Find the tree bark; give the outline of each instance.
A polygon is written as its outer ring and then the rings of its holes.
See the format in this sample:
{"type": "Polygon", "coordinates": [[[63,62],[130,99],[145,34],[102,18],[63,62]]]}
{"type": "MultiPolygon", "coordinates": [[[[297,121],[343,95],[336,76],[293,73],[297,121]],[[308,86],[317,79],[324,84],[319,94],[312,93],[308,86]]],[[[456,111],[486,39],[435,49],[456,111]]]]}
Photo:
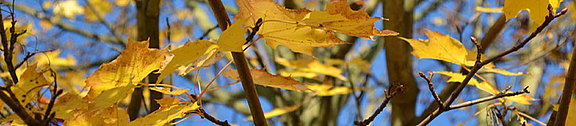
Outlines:
{"type": "MultiPolygon", "coordinates": [[[[389,84],[402,84],[406,88],[405,92],[401,93],[391,100],[392,104],[392,117],[391,122],[392,126],[399,126],[410,125],[411,119],[415,117],[415,106],[419,90],[417,86],[413,75],[412,60],[412,56],[410,53],[410,46],[405,42],[395,37],[385,37],[385,41],[384,45],[386,56],[389,84]]],[[[413,26],[413,8],[414,0],[383,0],[384,13],[383,17],[387,18],[391,21],[383,23],[385,28],[398,32],[402,36],[408,38],[412,38],[413,26]]]]}
{"type": "MultiPolygon", "coordinates": [[[[160,48],[159,35],[159,10],[160,0],[136,0],[137,16],[137,34],[136,41],[144,41],[149,40],[149,48],[160,48]]],[[[141,105],[143,96],[143,88],[137,88],[133,93],[131,99],[128,109],[128,112],[131,120],[136,119],[139,115],[141,105]]],[[[149,96],[150,104],[150,113],[158,109],[159,105],[154,99],[162,99],[162,93],[154,91],[150,91],[150,98],[149,96]]],[[[150,83],[155,83],[158,77],[158,74],[151,73],[148,77],[147,82],[150,83]]]]}

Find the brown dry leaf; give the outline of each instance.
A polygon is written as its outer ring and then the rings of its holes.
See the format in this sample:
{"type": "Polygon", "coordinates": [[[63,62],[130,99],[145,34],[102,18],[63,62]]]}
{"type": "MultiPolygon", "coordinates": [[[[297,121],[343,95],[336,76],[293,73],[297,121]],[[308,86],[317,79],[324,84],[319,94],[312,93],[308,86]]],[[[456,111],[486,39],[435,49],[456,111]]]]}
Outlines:
{"type": "Polygon", "coordinates": [[[86,86],[90,87],[90,91],[87,97],[91,99],[99,95],[103,91],[114,88],[119,87],[123,87],[129,85],[134,85],[138,83],[150,73],[155,70],[159,69],[161,64],[165,59],[167,55],[167,51],[164,49],[152,49],[148,48],[148,41],[138,42],[132,42],[130,39],[125,50],[114,60],[109,63],[103,65],[90,76],[86,80],[86,86]]]}
{"type": "MultiPolygon", "coordinates": [[[[259,85],[285,89],[297,91],[304,90],[309,90],[302,83],[293,79],[294,78],[280,76],[278,75],[273,75],[265,71],[256,69],[251,69],[250,72],[251,72],[254,83],[259,85]]],[[[222,74],[226,77],[236,80],[240,80],[237,70],[227,70],[222,74]]]]}

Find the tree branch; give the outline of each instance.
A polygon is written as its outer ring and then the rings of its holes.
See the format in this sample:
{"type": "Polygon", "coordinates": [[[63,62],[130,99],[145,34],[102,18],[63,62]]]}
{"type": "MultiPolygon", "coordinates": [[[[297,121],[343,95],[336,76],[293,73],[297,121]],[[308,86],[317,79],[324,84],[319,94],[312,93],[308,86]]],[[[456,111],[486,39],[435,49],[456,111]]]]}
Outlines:
{"type": "Polygon", "coordinates": [[[428,73],[430,74],[429,77],[430,75],[429,79],[424,73],[420,72],[419,73],[420,77],[424,78],[427,81],[429,89],[433,96],[435,100],[438,104],[440,107],[440,109],[444,109],[442,100],[440,98],[436,92],[433,86],[433,82],[431,81],[431,77],[432,78],[434,74],[432,72],[428,73]]]}
{"type": "MultiPolygon", "coordinates": [[[[241,82],[251,111],[255,126],[267,126],[267,121],[265,117],[259,100],[257,91],[253,82],[253,80],[245,58],[243,52],[232,52],[232,56],[233,56],[236,67],[238,71],[241,82]]],[[[215,16],[222,31],[226,30],[229,24],[231,24],[226,11],[221,1],[219,0],[210,0],[208,2],[215,16]]]]}
{"type": "Polygon", "coordinates": [[[375,118],[375,117],[381,113],[388,103],[398,92],[402,92],[403,91],[405,87],[403,85],[395,86],[394,87],[393,85],[389,87],[388,91],[385,90],[385,93],[386,97],[384,100],[375,112],[368,118],[362,121],[354,121],[354,124],[357,126],[365,126],[370,124],[375,118]],[[391,90],[393,86],[394,88],[395,89],[391,90]]]}
{"type": "MultiPolygon", "coordinates": [[[[467,75],[465,79],[463,81],[457,88],[454,92],[452,92],[450,96],[443,106],[445,107],[449,107],[449,105],[453,103],[463,90],[466,85],[468,84],[471,79],[478,71],[480,69],[485,65],[492,62],[497,59],[499,59],[509,54],[518,50],[528,43],[531,40],[538,34],[556,18],[565,14],[567,10],[566,8],[562,9],[558,14],[554,15],[551,5],[550,4],[548,8],[549,13],[544,22],[539,27],[520,43],[517,44],[513,47],[501,53],[496,56],[491,58],[484,61],[481,61],[480,54],[482,53],[478,52],[478,53],[476,62],[474,66],[467,75]]],[[[426,125],[432,121],[432,120],[445,111],[438,108],[433,113],[429,115],[417,125],[421,126],[426,125]]],[[[481,50],[481,49],[480,45],[476,44],[477,48],[480,48],[477,50],[481,50]]],[[[472,40],[475,41],[475,39],[472,40]]]]}
{"type": "Polygon", "coordinates": [[[526,87],[521,91],[520,91],[509,93],[502,93],[491,96],[478,99],[461,103],[460,104],[452,105],[451,106],[446,109],[448,110],[457,109],[459,108],[466,107],[478,104],[484,102],[496,99],[510,96],[514,96],[527,93],[531,93],[528,91],[528,87],[526,87]]]}

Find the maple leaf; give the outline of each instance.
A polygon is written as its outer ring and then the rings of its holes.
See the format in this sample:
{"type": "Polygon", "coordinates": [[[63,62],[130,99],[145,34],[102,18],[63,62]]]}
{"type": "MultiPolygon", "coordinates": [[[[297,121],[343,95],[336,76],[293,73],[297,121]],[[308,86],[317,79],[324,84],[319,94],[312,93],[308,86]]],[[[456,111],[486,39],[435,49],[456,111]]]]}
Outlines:
{"type": "Polygon", "coordinates": [[[21,101],[18,101],[22,104],[27,104],[38,97],[38,93],[42,88],[44,86],[51,84],[46,78],[43,74],[43,72],[39,72],[36,70],[37,66],[36,64],[30,66],[24,71],[20,77],[20,81],[14,86],[10,87],[16,97],[21,101]]]}
{"type": "Polygon", "coordinates": [[[155,99],[160,106],[160,108],[168,108],[173,105],[175,105],[181,101],[176,97],[164,97],[161,99],[155,99]]]}
{"type": "Polygon", "coordinates": [[[133,92],[136,85],[126,85],[124,86],[120,86],[110,89],[102,91],[99,95],[92,99],[86,99],[87,98],[92,98],[90,97],[85,97],[85,101],[86,100],[90,100],[89,103],[88,109],[91,111],[98,111],[104,108],[106,108],[115,104],[122,100],[128,96],[133,92]]]}
{"type": "Polygon", "coordinates": [[[350,8],[346,1],[330,3],[325,11],[312,11],[305,9],[288,9],[271,1],[265,0],[261,1],[247,0],[237,0],[240,10],[235,19],[249,19],[245,26],[254,26],[256,19],[262,18],[264,21],[258,33],[262,38],[266,39],[268,45],[275,49],[279,45],[284,45],[296,52],[312,55],[313,47],[327,47],[345,43],[333,34],[336,32],[353,36],[362,37],[373,40],[373,36],[393,36],[399,33],[387,30],[378,30],[374,27],[374,23],[379,20],[384,20],[384,18],[371,17],[363,10],[355,11],[350,8]]]}
{"type": "MultiPolygon", "coordinates": [[[[487,82],[478,82],[476,79],[472,78],[471,78],[468,84],[471,85],[475,86],[479,89],[489,93],[495,95],[500,93],[500,91],[498,90],[489,83],[487,82]]],[[[523,94],[521,95],[512,96],[508,97],[504,97],[504,99],[506,99],[514,101],[518,103],[525,104],[530,104],[530,101],[532,101],[536,100],[528,95],[523,94]]],[[[438,71],[440,72],[435,72],[433,73],[438,73],[451,77],[447,82],[463,82],[466,76],[459,73],[448,72],[444,71],[438,71]]]]}
{"type": "Polygon", "coordinates": [[[222,33],[217,43],[220,48],[218,49],[221,51],[244,52],[243,51],[242,47],[246,41],[245,40],[244,35],[247,31],[247,27],[242,28],[241,25],[248,20],[247,19],[243,19],[234,23],[224,31],[222,33]]]}
{"type": "Polygon", "coordinates": [[[91,88],[87,99],[91,99],[99,94],[103,91],[117,87],[121,87],[129,85],[134,85],[138,83],[150,73],[155,70],[159,69],[161,64],[164,60],[167,55],[167,51],[164,49],[152,49],[148,48],[148,41],[140,42],[133,42],[129,39],[126,49],[114,60],[109,63],[103,65],[90,76],[86,80],[86,86],[91,88]]]}
{"type": "Polygon", "coordinates": [[[535,23],[539,25],[543,23],[545,21],[545,17],[547,16],[549,12],[548,10],[548,6],[551,5],[554,11],[558,8],[560,4],[563,0],[532,0],[528,1],[522,0],[505,0],[503,8],[504,13],[507,20],[508,20],[515,17],[523,10],[528,10],[530,17],[535,23]]]}
{"type": "Polygon", "coordinates": [[[76,61],[74,57],[70,55],[69,55],[65,58],[58,57],[60,56],[61,50],[54,50],[56,51],[52,51],[39,54],[34,57],[34,61],[40,66],[48,65],[56,67],[65,66],[74,66],[76,65],[76,61]]]}
{"type": "Polygon", "coordinates": [[[189,111],[197,110],[200,106],[195,103],[187,103],[185,104],[173,105],[168,108],[159,109],[156,111],[144,117],[140,118],[137,119],[129,123],[128,126],[162,126],[171,121],[177,118],[181,118],[186,115],[189,111]]]}
{"type": "Polygon", "coordinates": [[[345,79],[347,78],[342,75],[341,76],[342,70],[332,66],[324,64],[321,63],[316,60],[312,59],[299,59],[295,61],[289,61],[285,59],[280,58],[276,58],[276,62],[287,67],[296,68],[298,71],[312,73],[318,73],[327,75],[335,77],[342,80],[347,80],[345,79]]]}
{"type": "Polygon", "coordinates": [[[334,87],[333,85],[329,84],[306,84],[305,86],[310,89],[310,90],[315,92],[316,95],[321,96],[332,96],[337,95],[348,94],[354,92],[354,90],[361,90],[359,89],[355,89],[353,90],[349,88],[351,87],[334,87]]]}
{"type": "Polygon", "coordinates": [[[179,95],[184,93],[190,90],[191,89],[185,89],[173,90],[172,92],[170,88],[158,87],[150,87],[150,90],[152,90],[163,93],[163,94],[172,95],[179,95]]]}
{"type": "MultiPolygon", "coordinates": [[[[84,12],[84,8],[80,6],[76,0],[66,0],[64,1],[60,1],[55,4],[53,9],[54,15],[59,16],[63,16],[67,18],[74,19],[77,14],[83,14],[84,12]]],[[[46,8],[47,8],[52,4],[54,3],[47,1],[43,3],[43,7],[46,8]]]]}
{"type": "MultiPolygon", "coordinates": [[[[280,76],[278,75],[273,75],[265,71],[256,69],[251,69],[250,72],[252,75],[253,80],[255,84],[259,84],[259,85],[285,89],[297,91],[304,90],[309,90],[302,83],[293,79],[294,78],[280,76]]],[[[226,77],[236,80],[240,80],[237,70],[227,70],[222,74],[226,77]]]]}
{"type": "Polygon", "coordinates": [[[55,104],[52,111],[56,112],[55,117],[60,119],[67,120],[73,117],[74,117],[74,110],[88,106],[88,103],[81,98],[81,97],[76,94],[70,93],[65,93],[58,97],[58,98],[55,104]]]}
{"type": "Polygon", "coordinates": [[[218,45],[209,41],[205,40],[197,40],[199,41],[192,42],[188,41],[182,46],[174,50],[170,51],[171,56],[163,63],[161,68],[159,71],[160,74],[156,83],[158,83],[162,81],[165,77],[175,71],[177,68],[182,67],[186,67],[190,66],[198,59],[214,50],[218,49],[218,45]]]}
{"type": "Polygon", "coordinates": [[[424,40],[410,39],[399,37],[401,39],[405,41],[410,44],[413,50],[412,54],[418,58],[422,59],[423,58],[427,58],[441,60],[461,65],[469,66],[473,66],[475,62],[477,53],[469,50],[459,41],[453,38],[448,35],[428,30],[424,33],[428,36],[429,40],[424,40]]]}
{"type": "Polygon", "coordinates": [[[516,73],[510,72],[504,69],[495,68],[491,67],[487,67],[487,68],[481,71],[486,72],[496,73],[508,76],[514,76],[529,75],[529,73],[518,72],[516,73]]]}
{"type": "MultiPolygon", "coordinates": [[[[288,107],[276,108],[268,112],[264,113],[264,115],[266,119],[282,115],[287,113],[292,112],[296,110],[301,107],[301,104],[297,104],[299,105],[290,106],[288,107]]],[[[253,120],[252,117],[253,116],[250,116],[244,119],[248,120],[253,120]]]]}
{"type": "Polygon", "coordinates": [[[74,117],[64,122],[64,125],[85,126],[92,126],[113,125],[127,125],[129,122],[129,116],[126,110],[121,108],[118,108],[117,105],[113,105],[104,109],[101,111],[77,111],[74,115],[74,117]]]}

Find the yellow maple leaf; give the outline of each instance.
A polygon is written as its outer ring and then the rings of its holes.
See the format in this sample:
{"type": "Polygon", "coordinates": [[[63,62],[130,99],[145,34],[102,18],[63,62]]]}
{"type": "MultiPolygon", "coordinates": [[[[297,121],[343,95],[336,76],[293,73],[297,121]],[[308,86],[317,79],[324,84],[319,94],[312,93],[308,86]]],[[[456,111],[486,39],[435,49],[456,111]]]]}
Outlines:
{"type": "Polygon", "coordinates": [[[342,70],[335,67],[323,64],[316,60],[312,59],[299,59],[295,61],[289,61],[285,59],[280,58],[276,58],[276,62],[282,65],[289,67],[295,68],[299,71],[305,72],[318,73],[327,75],[335,77],[342,80],[347,80],[345,79],[347,78],[342,75],[341,76],[342,70]]]}
{"type": "Polygon", "coordinates": [[[510,76],[515,76],[528,75],[528,73],[519,72],[515,73],[507,71],[508,70],[503,69],[488,67],[488,68],[481,71],[485,72],[498,73],[503,75],[510,76]]]}
{"type": "MultiPolygon", "coordinates": [[[[59,16],[63,16],[67,18],[74,19],[77,14],[83,14],[84,12],[84,8],[80,6],[76,0],[66,0],[64,1],[60,1],[55,4],[53,9],[54,15],[59,16]]],[[[43,5],[45,8],[53,4],[47,1],[43,5]]]]}
{"type": "Polygon", "coordinates": [[[311,78],[311,79],[317,76],[319,74],[311,72],[294,71],[287,71],[283,69],[277,71],[281,76],[292,77],[300,77],[311,78]]]}
{"type": "Polygon", "coordinates": [[[246,41],[244,36],[247,30],[247,27],[241,27],[241,25],[245,23],[248,19],[241,19],[234,23],[224,31],[222,33],[217,43],[220,48],[218,49],[221,51],[244,52],[243,51],[242,47],[246,41]]]}
{"type": "MultiPolygon", "coordinates": [[[[309,90],[302,83],[293,79],[294,78],[280,76],[278,75],[273,75],[265,71],[256,69],[251,69],[250,72],[251,72],[254,83],[259,85],[285,89],[297,91],[304,90],[309,90]]],[[[236,80],[240,80],[237,70],[227,70],[222,74],[226,77],[236,80]]]]}
{"type": "MultiPolygon", "coordinates": [[[[529,102],[534,101],[538,99],[533,98],[530,96],[526,94],[520,94],[520,95],[505,97],[505,99],[517,102],[518,103],[530,105],[531,103],[529,102]]],[[[507,93],[511,93],[509,90],[507,93]]]]}
{"type": "Polygon", "coordinates": [[[566,124],[576,124],[576,100],[573,98],[572,97],[570,103],[569,107],[568,112],[566,119],[566,124]]]}
{"type": "Polygon", "coordinates": [[[94,126],[111,125],[124,126],[128,124],[130,119],[128,114],[126,110],[121,108],[118,108],[117,105],[113,105],[104,109],[101,111],[87,111],[83,110],[77,111],[74,115],[74,117],[64,122],[64,125],[81,126],[94,126]]]}
{"type": "Polygon", "coordinates": [[[99,94],[103,91],[117,87],[121,87],[129,85],[134,85],[138,83],[150,73],[155,70],[159,69],[161,64],[165,59],[167,52],[165,49],[152,49],[148,48],[148,41],[140,42],[132,42],[130,39],[125,50],[114,60],[109,63],[103,65],[90,76],[86,80],[86,86],[90,87],[90,91],[88,95],[89,99],[91,99],[99,94]]]}
{"type": "MultiPolygon", "coordinates": [[[[333,85],[329,84],[306,84],[305,86],[316,93],[316,95],[321,96],[332,96],[337,95],[348,94],[353,92],[355,91],[349,88],[351,87],[333,87],[333,85]]],[[[361,90],[359,89],[354,89],[357,90],[361,90]]]]}
{"type": "Polygon", "coordinates": [[[413,50],[412,54],[421,59],[423,58],[427,58],[441,60],[449,62],[460,65],[473,66],[475,62],[477,53],[469,50],[459,41],[453,38],[448,35],[433,31],[427,30],[425,34],[429,37],[429,40],[424,40],[410,39],[399,37],[401,39],[407,42],[411,45],[413,50]]]}
{"type": "Polygon", "coordinates": [[[128,5],[128,3],[129,5],[131,0],[114,0],[116,4],[117,5],[121,7],[124,7],[128,5]]]}
{"type": "Polygon", "coordinates": [[[163,94],[172,95],[179,95],[184,93],[190,90],[191,89],[185,89],[173,90],[173,92],[170,88],[158,87],[150,87],[150,90],[152,90],[163,93],[163,94]]]}
{"type": "MultiPolygon", "coordinates": [[[[265,118],[270,118],[282,115],[287,113],[292,112],[296,110],[301,107],[301,104],[297,104],[299,105],[290,106],[288,107],[276,108],[268,112],[264,113],[265,118]]],[[[245,119],[247,120],[253,120],[251,116],[250,116],[245,119]]]]}
{"type": "Polygon", "coordinates": [[[66,92],[60,96],[58,98],[54,106],[52,111],[56,112],[55,117],[60,119],[67,120],[73,117],[74,117],[74,110],[88,106],[88,103],[81,98],[81,97],[76,94],[66,92]]]}
{"type": "Polygon", "coordinates": [[[497,8],[493,8],[485,7],[478,6],[474,9],[479,12],[492,13],[501,13],[502,11],[502,7],[497,8]]]}
{"type": "Polygon", "coordinates": [[[558,8],[560,4],[563,0],[528,0],[530,1],[522,0],[506,0],[504,3],[503,10],[507,20],[508,20],[515,17],[523,10],[528,10],[531,19],[538,25],[542,24],[544,21],[549,12],[547,8],[550,4],[552,6],[554,11],[558,8]]]}
{"type": "Polygon", "coordinates": [[[30,103],[34,99],[38,98],[39,92],[44,86],[51,84],[46,78],[43,74],[43,72],[39,72],[36,70],[37,66],[36,64],[29,66],[22,74],[19,81],[16,85],[12,86],[11,89],[15,95],[20,101],[18,101],[22,104],[26,104],[30,103]]]}
{"type": "Polygon", "coordinates": [[[189,41],[182,46],[174,50],[170,51],[170,53],[172,56],[167,59],[162,65],[162,67],[159,71],[160,75],[159,75],[157,83],[161,82],[165,77],[175,71],[177,68],[182,67],[188,67],[197,60],[203,56],[218,48],[218,45],[209,41],[205,40],[197,40],[199,41],[191,42],[189,41]]]}
{"type": "Polygon", "coordinates": [[[161,99],[156,99],[157,102],[160,106],[160,108],[169,108],[170,106],[175,105],[180,102],[180,101],[181,100],[176,97],[164,97],[161,99]]]}
{"type": "Polygon", "coordinates": [[[61,50],[54,50],[56,51],[44,52],[46,53],[37,54],[34,58],[34,60],[38,65],[39,66],[49,65],[54,67],[69,66],[74,66],[76,65],[76,61],[74,57],[70,55],[69,55],[65,58],[58,57],[60,56],[61,50]]]}
{"type": "Polygon", "coordinates": [[[86,97],[85,96],[85,100],[89,100],[89,102],[88,109],[92,111],[98,111],[104,108],[106,108],[116,104],[128,96],[133,92],[136,85],[127,85],[123,86],[120,86],[110,89],[102,91],[101,94],[92,99],[86,99],[91,97],[86,97]]]}
{"type": "Polygon", "coordinates": [[[189,111],[197,110],[200,106],[195,103],[187,103],[185,104],[173,105],[168,108],[162,109],[160,109],[144,117],[140,118],[137,119],[129,123],[128,126],[163,126],[167,123],[177,118],[181,118],[186,115],[189,111]]]}
{"type": "Polygon", "coordinates": [[[346,1],[330,3],[325,11],[312,11],[305,9],[287,9],[280,5],[268,0],[262,0],[258,1],[252,0],[237,0],[240,10],[235,19],[249,19],[245,26],[254,26],[256,20],[262,18],[264,21],[258,33],[262,38],[266,39],[268,45],[275,49],[279,45],[284,45],[296,52],[312,55],[313,47],[327,47],[339,44],[346,43],[335,36],[334,31],[343,34],[371,39],[375,36],[390,36],[397,35],[397,33],[389,30],[378,30],[374,27],[374,23],[379,20],[383,20],[383,18],[370,17],[364,10],[355,11],[350,8],[346,1]]]}
{"type": "MultiPolygon", "coordinates": [[[[101,13],[103,17],[104,16],[109,12],[112,10],[112,4],[110,1],[104,0],[89,0],[85,2],[90,2],[93,6],[94,7],[93,9],[97,11],[100,15],[101,13]]],[[[94,21],[99,20],[98,17],[97,13],[95,12],[90,8],[89,9],[89,5],[85,5],[84,7],[86,20],[89,21],[94,21]]]]}

